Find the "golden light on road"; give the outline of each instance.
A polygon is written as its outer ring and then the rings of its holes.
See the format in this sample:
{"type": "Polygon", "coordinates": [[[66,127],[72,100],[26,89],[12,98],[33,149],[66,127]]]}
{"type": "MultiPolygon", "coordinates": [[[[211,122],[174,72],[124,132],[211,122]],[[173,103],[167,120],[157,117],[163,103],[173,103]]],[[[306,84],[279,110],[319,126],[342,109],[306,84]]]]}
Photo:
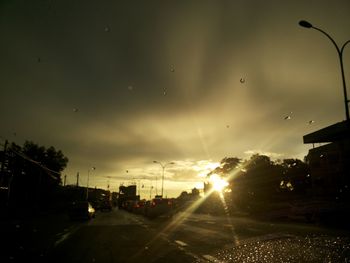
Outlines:
{"type": "Polygon", "coordinates": [[[216,174],[214,174],[210,176],[210,182],[212,185],[214,190],[218,192],[222,192],[225,187],[228,186],[228,182],[216,174]]]}

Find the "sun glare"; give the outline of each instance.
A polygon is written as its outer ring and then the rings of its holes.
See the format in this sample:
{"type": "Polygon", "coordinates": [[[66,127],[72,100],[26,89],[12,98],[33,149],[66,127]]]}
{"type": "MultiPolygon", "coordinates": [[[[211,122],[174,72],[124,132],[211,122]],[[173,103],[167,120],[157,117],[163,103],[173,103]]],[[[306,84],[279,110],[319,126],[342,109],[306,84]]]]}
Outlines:
{"type": "Polygon", "coordinates": [[[214,174],[210,176],[210,181],[212,185],[214,190],[218,192],[221,192],[227,185],[228,187],[228,183],[227,181],[223,179],[219,176],[215,174],[214,174]]]}

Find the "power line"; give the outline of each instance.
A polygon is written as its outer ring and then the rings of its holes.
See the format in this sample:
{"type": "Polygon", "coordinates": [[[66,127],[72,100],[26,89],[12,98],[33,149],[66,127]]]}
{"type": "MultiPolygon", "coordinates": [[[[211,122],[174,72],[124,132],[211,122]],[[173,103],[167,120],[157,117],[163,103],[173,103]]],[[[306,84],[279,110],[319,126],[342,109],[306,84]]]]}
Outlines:
{"type": "Polygon", "coordinates": [[[61,173],[48,168],[42,164],[38,161],[36,161],[32,159],[23,153],[19,151],[17,151],[11,148],[8,149],[20,157],[24,159],[37,165],[41,168],[45,170],[46,170],[47,173],[52,179],[59,180],[59,178],[55,177],[51,174],[49,173],[53,173],[59,175],[61,173]]]}

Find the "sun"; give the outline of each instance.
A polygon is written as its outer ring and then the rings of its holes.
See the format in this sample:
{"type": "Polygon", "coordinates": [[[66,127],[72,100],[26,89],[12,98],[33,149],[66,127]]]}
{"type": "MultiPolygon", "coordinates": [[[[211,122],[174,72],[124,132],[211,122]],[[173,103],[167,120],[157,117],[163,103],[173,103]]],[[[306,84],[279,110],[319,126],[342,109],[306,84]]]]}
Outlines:
{"type": "Polygon", "coordinates": [[[218,192],[222,192],[227,185],[228,187],[228,182],[216,174],[214,174],[210,176],[210,182],[212,185],[214,190],[218,192]]]}

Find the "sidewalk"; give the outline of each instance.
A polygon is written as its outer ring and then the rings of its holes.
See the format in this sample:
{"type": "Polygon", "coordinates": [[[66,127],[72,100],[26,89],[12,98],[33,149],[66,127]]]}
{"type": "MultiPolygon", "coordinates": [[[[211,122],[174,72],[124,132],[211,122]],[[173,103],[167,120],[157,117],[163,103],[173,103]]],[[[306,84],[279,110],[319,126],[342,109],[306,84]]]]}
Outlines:
{"type": "Polygon", "coordinates": [[[0,262],[26,262],[33,260],[32,262],[44,262],[45,255],[54,245],[57,240],[77,223],[70,221],[68,216],[64,213],[55,213],[51,212],[49,213],[41,213],[33,216],[18,218],[4,217],[0,218],[0,233],[1,237],[0,250],[0,262]]]}

